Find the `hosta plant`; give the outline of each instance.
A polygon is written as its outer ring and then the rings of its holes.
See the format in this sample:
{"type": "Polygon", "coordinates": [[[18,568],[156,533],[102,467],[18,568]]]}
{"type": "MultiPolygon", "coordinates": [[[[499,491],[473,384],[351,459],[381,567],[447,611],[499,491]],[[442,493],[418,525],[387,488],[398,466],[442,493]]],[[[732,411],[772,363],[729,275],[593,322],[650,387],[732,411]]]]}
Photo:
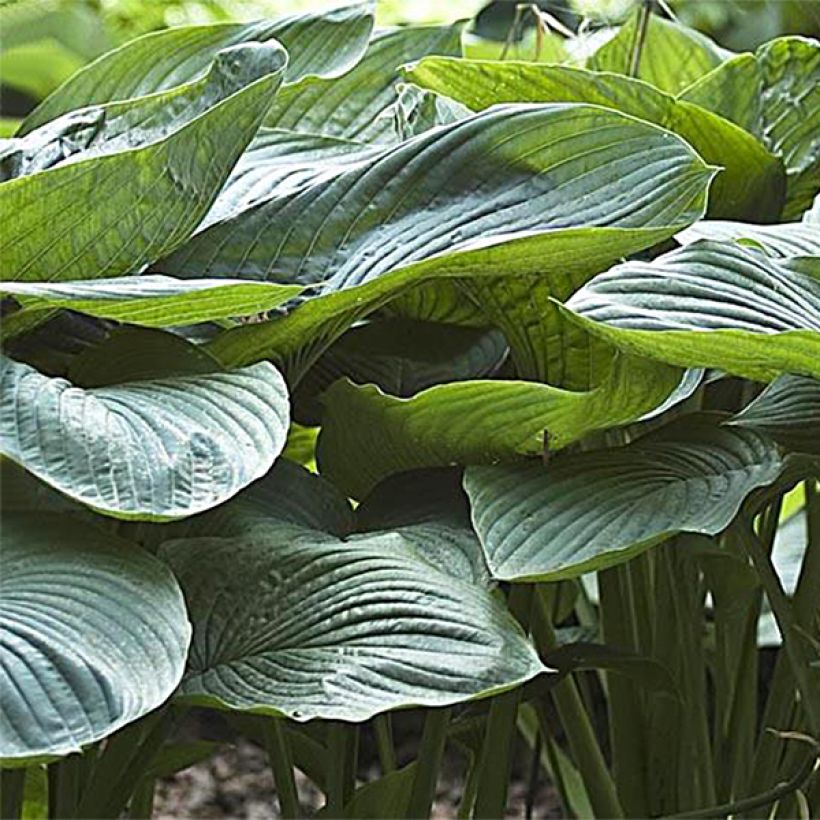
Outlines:
{"type": "Polygon", "coordinates": [[[0,755],[3,817],[148,817],[156,781],[214,753],[214,742],[182,740],[178,729],[191,707],[217,713],[268,751],[283,817],[307,813],[293,773],[297,768],[326,795],[325,817],[429,816],[443,755],[454,755],[464,769],[459,817],[502,817],[516,748],[531,758],[528,813],[540,781],[555,784],[566,817],[807,816],[820,811],[820,490],[820,44],[798,36],[775,39],[752,53],[730,54],[704,36],[643,9],[581,63],[462,58],[462,24],[375,30],[371,3],[276,20],[175,28],[141,37],[87,65],[44,101],[0,147],[2,558],[0,569],[0,755]],[[394,712],[411,707],[421,716],[412,759],[396,758],[394,712]],[[364,780],[357,759],[373,752],[382,775],[364,780]]]}

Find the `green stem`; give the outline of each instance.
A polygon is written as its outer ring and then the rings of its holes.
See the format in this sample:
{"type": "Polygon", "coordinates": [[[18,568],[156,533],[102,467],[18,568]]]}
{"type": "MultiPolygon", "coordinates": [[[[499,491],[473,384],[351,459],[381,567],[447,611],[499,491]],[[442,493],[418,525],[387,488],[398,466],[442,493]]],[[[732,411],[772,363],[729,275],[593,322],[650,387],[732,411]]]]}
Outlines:
{"type": "MultiPolygon", "coordinates": [[[[623,818],[624,814],[610,773],[607,767],[592,726],[573,678],[568,676],[554,685],[551,694],[566,734],[572,756],[583,781],[595,816],[601,818],[623,818]]],[[[541,656],[546,656],[557,644],[553,628],[543,607],[538,605],[541,596],[537,596],[534,611],[533,634],[541,656]]]]}
{"type": "Polygon", "coordinates": [[[285,734],[283,718],[272,718],[266,721],[265,730],[266,747],[278,798],[281,816],[288,820],[299,817],[300,812],[298,794],[295,780],[293,763],[289,743],[285,734]]]}
{"type": "MultiPolygon", "coordinates": [[[[641,697],[635,686],[625,677],[616,673],[608,673],[610,731],[613,765],[618,786],[618,795],[626,813],[633,817],[644,817],[649,815],[647,783],[644,715],[641,706],[641,697]]],[[[641,651],[635,644],[633,599],[626,567],[617,566],[598,573],[603,637],[606,644],[626,650],[641,651]]]]}
{"type": "Polygon", "coordinates": [[[427,714],[418,756],[414,781],[407,808],[406,816],[410,818],[429,818],[435,797],[439,771],[447,737],[447,733],[452,711],[450,707],[431,709],[427,714]]]}
{"type": "Polygon", "coordinates": [[[327,815],[331,818],[338,818],[343,816],[347,765],[346,762],[348,747],[346,732],[346,727],[342,722],[334,721],[328,723],[328,750],[328,764],[326,793],[327,801],[327,815]]]}
{"type": "Polygon", "coordinates": [[[530,767],[528,775],[526,800],[525,803],[525,816],[526,820],[531,820],[533,812],[540,771],[541,767],[540,760],[543,744],[543,738],[539,728],[537,730],[531,753],[530,767]]]}
{"type": "Polygon", "coordinates": [[[143,778],[135,790],[129,805],[128,817],[134,820],[148,820],[152,817],[153,811],[156,780],[151,778],[147,779],[143,778]]]}
{"type": "Polygon", "coordinates": [[[82,794],[77,811],[77,817],[118,817],[127,805],[142,776],[153,759],[173,726],[172,709],[164,708],[128,726],[108,739],[104,750],[97,760],[95,767],[82,794]]]}
{"type": "Polygon", "coordinates": [[[637,77],[648,28],[649,21],[653,4],[652,0],[645,0],[639,14],[638,28],[632,49],[628,76],[633,77],[637,77]]]}
{"type": "Polygon", "coordinates": [[[801,696],[802,706],[806,713],[813,736],[820,736],[820,693],[814,691],[809,675],[809,661],[802,647],[798,642],[800,638],[792,609],[792,605],[783,589],[782,585],[769,556],[754,531],[749,520],[741,519],[737,528],[740,540],[757,570],[782,636],[783,644],[791,665],[794,678],[801,696]]]}
{"type": "Polygon", "coordinates": [[[776,802],[793,793],[803,785],[811,775],[817,762],[820,746],[818,746],[789,780],[779,784],[773,788],[757,795],[720,805],[670,816],[679,820],[701,818],[723,818],[728,816],[742,814],[763,807],[771,806],[776,802]]]}
{"type": "MultiPolygon", "coordinates": [[[[480,767],[481,775],[474,815],[478,819],[503,817],[505,808],[512,761],[511,751],[516,729],[516,719],[522,692],[519,686],[495,697],[491,702],[484,741],[482,746],[480,767]]],[[[533,598],[533,586],[528,584],[519,584],[512,587],[509,596],[508,605],[512,613],[526,630],[528,626],[533,598]]]]}
{"type": "Polygon", "coordinates": [[[457,820],[467,820],[471,815],[475,802],[479,779],[480,771],[479,762],[475,754],[470,754],[464,786],[457,813],[457,820]]]}
{"type": "Polygon", "coordinates": [[[68,818],[76,816],[80,794],[79,764],[81,759],[79,754],[73,754],[48,766],[49,778],[49,796],[51,811],[55,817],[68,818]]]}
{"type": "MultiPolygon", "coordinates": [[[[795,725],[796,719],[795,680],[791,670],[789,658],[782,651],[777,658],[761,723],[761,731],[750,782],[759,784],[774,783],[783,758],[783,746],[776,736],[767,731],[768,728],[781,729],[795,725]]],[[[806,630],[810,630],[820,596],[820,497],[813,482],[805,482],[808,543],[796,588],[792,600],[792,612],[795,624],[806,630]]]]}
{"type": "Polygon", "coordinates": [[[26,769],[20,768],[18,769],[6,769],[0,770],[0,816],[5,820],[18,820],[21,815],[24,796],[26,769]]]}
{"type": "Polygon", "coordinates": [[[393,742],[391,718],[389,714],[385,713],[377,716],[374,721],[374,725],[376,737],[378,754],[383,775],[397,770],[397,761],[393,742]]]}

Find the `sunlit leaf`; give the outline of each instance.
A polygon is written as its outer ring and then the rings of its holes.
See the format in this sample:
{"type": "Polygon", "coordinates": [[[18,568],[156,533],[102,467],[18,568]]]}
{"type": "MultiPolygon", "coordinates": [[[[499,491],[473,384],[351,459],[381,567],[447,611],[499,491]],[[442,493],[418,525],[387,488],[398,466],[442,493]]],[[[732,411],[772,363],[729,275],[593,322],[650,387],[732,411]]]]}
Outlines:
{"type": "Polygon", "coordinates": [[[44,281],[109,277],[134,272],[181,244],[196,227],[225,181],[234,164],[255,133],[279,83],[287,55],[277,43],[239,45],[218,54],[206,78],[161,94],[75,111],[18,140],[11,140],[0,161],[5,176],[17,177],[0,184],[0,204],[6,220],[0,250],[4,280],[44,281]]]}
{"type": "Polygon", "coordinates": [[[166,91],[201,77],[220,51],[240,44],[278,41],[288,50],[288,60],[285,81],[289,83],[310,75],[332,77],[344,73],[356,63],[363,53],[373,26],[372,3],[366,2],[342,7],[322,13],[297,14],[272,21],[183,26],[150,33],[107,53],[77,73],[27,117],[20,133],[26,133],[74,109],[166,91]]]}
{"type": "Polygon", "coordinates": [[[711,367],[756,380],[769,381],[785,371],[820,378],[820,280],[793,270],[755,250],[736,245],[701,241],[660,257],[649,263],[630,261],[594,278],[566,303],[587,329],[628,351],[685,367],[711,367]]]}
{"type": "Polygon", "coordinates": [[[426,467],[465,464],[493,463],[557,450],[593,431],[629,423],[663,402],[680,381],[680,370],[645,361],[627,358],[617,360],[607,380],[591,391],[574,392],[534,382],[477,380],[435,386],[404,400],[386,395],[373,386],[357,386],[348,381],[338,381],[326,394],[326,410],[317,448],[319,469],[353,497],[361,498],[384,477],[397,472],[426,467]]]}

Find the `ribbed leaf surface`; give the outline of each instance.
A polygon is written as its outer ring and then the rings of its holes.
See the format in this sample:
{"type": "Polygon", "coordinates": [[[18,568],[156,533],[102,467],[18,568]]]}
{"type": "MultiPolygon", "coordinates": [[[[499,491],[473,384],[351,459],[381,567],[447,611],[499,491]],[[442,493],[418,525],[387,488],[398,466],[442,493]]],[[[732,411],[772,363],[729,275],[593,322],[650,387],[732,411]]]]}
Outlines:
{"type": "Polygon", "coordinates": [[[289,59],[284,81],[291,83],[307,75],[330,77],[342,74],[356,63],[364,52],[373,24],[372,3],[364,2],[321,13],[308,13],[248,24],[219,24],[176,27],[142,36],[104,55],[75,74],[27,117],[19,133],[24,134],[69,111],[86,106],[133,98],[168,90],[196,79],[205,73],[219,51],[244,43],[278,41],[287,49],[289,59]]]}
{"type": "Polygon", "coordinates": [[[562,66],[519,62],[478,61],[430,57],[404,70],[404,76],[412,82],[455,99],[477,111],[498,104],[517,102],[545,103],[554,102],[576,102],[601,105],[656,124],[676,133],[693,146],[705,161],[723,169],[713,183],[709,201],[709,214],[716,218],[772,220],[779,216],[785,193],[785,174],[781,163],[754,137],[733,123],[704,108],[657,89],[645,82],[628,77],[562,66]]]}
{"type": "Polygon", "coordinates": [[[0,364],[0,438],[2,453],[68,496],[106,514],[127,518],[168,519],[190,515],[217,505],[266,473],[284,445],[288,423],[288,404],[285,383],[272,365],[264,362],[242,370],[133,382],[83,391],[63,379],[46,377],[27,365],[2,357],[0,364]]]}
{"type": "MultiPolygon", "coordinates": [[[[439,706],[482,696],[520,683],[545,670],[512,617],[483,584],[463,575],[465,556],[458,562],[445,560],[457,524],[443,518],[438,529],[429,517],[420,526],[354,536],[345,541],[294,517],[288,509],[300,494],[320,523],[336,520],[335,506],[325,504],[336,489],[292,464],[284,471],[280,463],[265,480],[271,495],[269,504],[246,504],[244,495],[224,507],[237,510],[212,531],[224,537],[189,538],[165,543],[160,552],[181,582],[195,631],[188,666],[180,693],[182,701],[285,715],[301,721],[316,718],[362,721],[384,710],[411,705],[439,706]],[[277,499],[277,485],[290,497],[284,505],[277,499]]],[[[475,554],[466,566],[481,560],[475,536],[457,546],[471,548],[475,554]]]]}
{"type": "Polygon", "coordinates": [[[464,485],[471,502],[474,526],[482,543],[493,577],[507,580],[554,580],[569,578],[617,564],[681,531],[716,535],[731,522],[744,498],[755,489],[775,482],[783,467],[782,458],[773,443],[757,433],[689,422],[688,426],[642,439],[627,447],[568,456],[546,466],[540,464],[468,467],[464,485]]]}
{"type": "Polygon", "coordinates": [[[0,160],[5,175],[17,177],[0,185],[0,207],[6,219],[0,249],[4,279],[46,281],[112,276],[137,271],[183,242],[205,214],[239,156],[253,137],[280,81],[287,57],[282,48],[274,42],[267,44],[245,44],[220,52],[205,78],[161,94],[79,110],[50,123],[20,139],[10,141],[0,160]]]}
{"type": "Polygon", "coordinates": [[[310,159],[304,185],[291,175],[281,184],[275,175],[267,194],[256,188],[253,205],[232,209],[230,201],[219,206],[226,215],[193,237],[182,250],[159,263],[160,270],[188,276],[219,275],[314,285],[312,298],[283,319],[230,332],[212,346],[222,361],[241,364],[272,352],[283,359],[310,341],[340,333],[352,320],[398,294],[402,289],[429,278],[538,273],[580,279],[606,267],[621,256],[659,241],[700,216],[712,171],[676,135],[612,111],[585,105],[525,105],[496,108],[422,135],[403,144],[352,162],[350,154],[336,155],[317,167],[317,158],[310,159]]]}
{"type": "Polygon", "coordinates": [[[727,423],[734,425],[758,430],[770,436],[788,448],[820,456],[820,380],[787,374],[776,379],[751,403],[727,423]]]}
{"type": "Polygon", "coordinates": [[[69,309],[93,316],[150,327],[165,327],[203,322],[223,318],[248,316],[272,309],[300,292],[299,286],[284,286],[276,284],[224,279],[210,279],[182,280],[160,275],[137,276],[56,283],[26,282],[0,282],[0,292],[12,296],[28,311],[43,311],[55,308],[69,309]]]}
{"type": "Polygon", "coordinates": [[[790,372],[820,378],[820,281],[792,270],[754,250],[737,245],[699,242],[648,262],[626,262],[594,278],[568,301],[567,305],[589,329],[623,349],[685,367],[711,367],[756,380],[769,381],[781,373],[790,372]]]}
{"type": "Polygon", "coordinates": [[[29,758],[66,755],[101,739],[159,706],[171,695],[182,677],[191,631],[179,586],[166,566],[133,544],[62,515],[4,514],[0,595],[0,758],[7,762],[29,758]]]}
{"type": "Polygon", "coordinates": [[[589,392],[573,392],[534,382],[514,381],[484,381],[456,382],[429,388],[406,400],[388,396],[372,385],[356,386],[348,381],[338,381],[326,394],[326,408],[316,454],[322,472],[353,497],[361,498],[382,479],[393,473],[424,467],[495,462],[562,448],[594,430],[626,424],[661,404],[680,382],[680,370],[629,358],[616,361],[608,380],[589,392]]]}
{"type": "Polygon", "coordinates": [[[676,235],[675,239],[684,246],[703,239],[719,242],[737,242],[762,249],[767,255],[780,258],[795,256],[820,256],[820,226],[806,222],[785,223],[774,225],[763,225],[715,220],[707,220],[698,222],[676,235]]]}
{"type": "Polygon", "coordinates": [[[345,543],[274,526],[243,538],[176,541],[165,545],[162,552],[182,584],[194,626],[194,638],[181,696],[186,701],[235,709],[284,714],[300,721],[317,718],[362,721],[381,711],[408,705],[442,706],[522,683],[544,669],[507,611],[486,591],[437,570],[398,534],[382,534],[345,543]]]}
{"type": "Polygon", "coordinates": [[[307,133],[370,142],[388,143],[397,140],[397,130],[390,106],[396,99],[395,84],[398,78],[398,66],[429,54],[459,55],[462,23],[450,26],[419,26],[382,30],[374,35],[362,60],[345,75],[336,79],[311,78],[284,90],[274,103],[266,119],[266,125],[307,133]]]}

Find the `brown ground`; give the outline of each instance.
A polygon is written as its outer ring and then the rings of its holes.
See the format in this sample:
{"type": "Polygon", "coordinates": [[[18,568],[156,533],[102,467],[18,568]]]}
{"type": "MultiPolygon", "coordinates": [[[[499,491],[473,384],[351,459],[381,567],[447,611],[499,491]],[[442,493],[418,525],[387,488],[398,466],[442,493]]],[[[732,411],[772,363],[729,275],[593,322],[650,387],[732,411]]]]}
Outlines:
{"type": "MultiPolygon", "coordinates": [[[[154,820],[181,820],[185,818],[246,818],[250,820],[266,820],[278,817],[278,809],[272,778],[264,751],[254,744],[239,738],[209,760],[190,768],[159,784],[155,801],[154,820]]],[[[433,813],[433,818],[455,818],[461,787],[460,761],[453,761],[446,765],[433,813]]],[[[560,818],[555,793],[543,784],[539,791],[534,818],[560,818]]],[[[307,809],[319,809],[324,798],[311,782],[297,773],[297,782],[303,804],[307,809]]],[[[526,784],[515,780],[511,785],[508,818],[523,818],[526,784]]],[[[378,770],[374,769],[367,777],[378,777],[378,770]]]]}

